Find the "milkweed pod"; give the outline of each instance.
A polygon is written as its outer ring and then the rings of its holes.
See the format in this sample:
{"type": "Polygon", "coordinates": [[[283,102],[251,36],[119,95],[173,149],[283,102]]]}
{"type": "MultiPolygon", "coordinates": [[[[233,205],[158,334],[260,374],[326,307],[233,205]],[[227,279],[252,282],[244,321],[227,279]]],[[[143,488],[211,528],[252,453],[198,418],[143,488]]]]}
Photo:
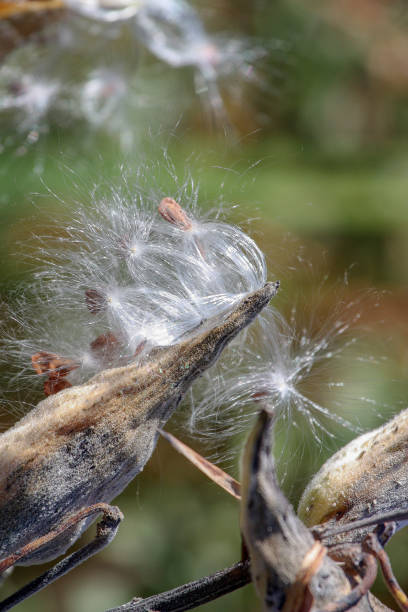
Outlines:
{"type": "MultiPolygon", "coordinates": [[[[306,488],[300,501],[298,511],[300,518],[309,526],[325,524],[337,526],[374,515],[381,515],[397,509],[406,508],[406,488],[408,484],[408,464],[407,460],[408,440],[408,408],[382,426],[356,438],[328,459],[306,488]]],[[[352,533],[342,537],[352,541],[360,541],[363,532],[352,533]]]]}

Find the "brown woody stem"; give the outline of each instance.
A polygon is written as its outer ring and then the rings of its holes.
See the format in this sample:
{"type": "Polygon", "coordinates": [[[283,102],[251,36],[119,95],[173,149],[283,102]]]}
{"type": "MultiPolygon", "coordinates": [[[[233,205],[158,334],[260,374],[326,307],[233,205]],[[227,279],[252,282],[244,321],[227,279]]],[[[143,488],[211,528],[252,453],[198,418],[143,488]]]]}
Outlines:
{"type": "Polygon", "coordinates": [[[109,610],[106,612],[146,612],[154,610],[156,612],[181,612],[187,610],[193,609],[206,603],[240,588],[251,582],[251,578],[249,568],[249,561],[240,562],[229,568],[219,571],[214,574],[186,584],[166,592],[144,599],[136,598],[121,606],[109,610]]]}
{"type": "Polygon", "coordinates": [[[387,587],[398,605],[403,612],[408,612],[408,598],[398,583],[393,573],[389,559],[380,541],[381,534],[373,533],[367,536],[364,542],[364,548],[378,559],[387,587]]]}

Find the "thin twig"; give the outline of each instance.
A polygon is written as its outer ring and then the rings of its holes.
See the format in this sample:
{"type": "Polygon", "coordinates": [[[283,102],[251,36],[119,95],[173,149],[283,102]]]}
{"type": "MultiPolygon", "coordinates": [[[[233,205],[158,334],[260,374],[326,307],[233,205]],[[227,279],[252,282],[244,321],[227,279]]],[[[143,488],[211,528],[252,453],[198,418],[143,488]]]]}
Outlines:
{"type": "Polygon", "coordinates": [[[364,548],[378,559],[387,587],[398,605],[403,612],[408,612],[408,598],[398,583],[393,573],[391,565],[388,557],[379,539],[379,534],[373,533],[367,536],[364,542],[364,548]]]}
{"type": "Polygon", "coordinates": [[[245,561],[211,575],[181,586],[171,590],[142,600],[136,598],[121,606],[111,609],[105,612],[148,612],[153,610],[156,612],[181,612],[195,608],[240,588],[251,582],[251,578],[249,568],[249,562],[245,561]]]}
{"type": "Polygon", "coordinates": [[[314,535],[321,540],[329,537],[375,525],[378,525],[390,522],[396,522],[408,519],[408,509],[404,509],[367,517],[359,520],[351,521],[349,523],[336,526],[329,526],[319,525],[313,526],[311,530],[314,535]]]}

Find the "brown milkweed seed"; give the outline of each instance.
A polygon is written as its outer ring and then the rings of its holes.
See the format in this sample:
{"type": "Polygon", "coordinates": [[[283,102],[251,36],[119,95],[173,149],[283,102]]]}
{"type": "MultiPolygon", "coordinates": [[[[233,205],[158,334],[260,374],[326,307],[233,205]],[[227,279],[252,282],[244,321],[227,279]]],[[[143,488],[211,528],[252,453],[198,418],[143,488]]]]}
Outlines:
{"type": "Polygon", "coordinates": [[[169,197],[164,197],[160,203],[158,210],[161,216],[168,222],[175,226],[184,231],[188,231],[192,229],[192,223],[185,212],[179,204],[173,199],[169,197]]]}

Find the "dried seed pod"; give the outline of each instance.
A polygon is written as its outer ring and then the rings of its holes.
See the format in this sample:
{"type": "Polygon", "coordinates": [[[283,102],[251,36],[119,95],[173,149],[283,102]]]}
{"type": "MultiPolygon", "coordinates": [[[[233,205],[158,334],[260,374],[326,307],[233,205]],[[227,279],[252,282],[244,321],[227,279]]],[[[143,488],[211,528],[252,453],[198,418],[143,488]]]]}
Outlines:
{"type": "MultiPolygon", "coordinates": [[[[183,342],[156,352],[143,364],[133,362],[123,367],[106,370],[93,377],[85,384],[66,389],[44,400],[13,427],[0,436],[0,559],[7,557],[42,535],[48,533],[58,526],[65,517],[97,502],[108,502],[118,495],[143,468],[154,449],[158,436],[158,428],[164,426],[195,379],[215,362],[226,345],[257,316],[277,291],[277,283],[268,283],[239,302],[228,316],[219,315],[207,321],[183,342]]],[[[17,562],[21,564],[37,563],[51,559],[62,553],[76,540],[92,519],[86,519],[60,537],[17,562]]],[[[40,355],[35,361],[39,368],[56,362],[57,356],[51,355],[43,365],[40,355]]]]}
{"type": "Polygon", "coordinates": [[[274,417],[271,412],[262,409],[246,443],[242,460],[241,507],[241,529],[251,560],[251,572],[257,593],[261,600],[263,612],[273,612],[277,610],[294,611],[315,609],[325,609],[325,606],[350,592],[350,585],[342,569],[326,555],[326,551],[296,515],[293,508],[278,486],[273,455],[273,431],[274,417]]]}
{"type": "MultiPolygon", "coordinates": [[[[298,514],[308,526],[324,524],[328,535],[325,539],[331,545],[342,542],[361,543],[367,533],[367,528],[351,530],[331,538],[329,531],[365,518],[379,516],[406,508],[406,493],[408,485],[408,465],[407,461],[408,439],[408,408],[382,426],[358,437],[345,446],[328,459],[306,488],[299,503],[298,514]]],[[[402,527],[406,522],[401,519],[398,526],[402,527]]]]}
{"type": "Polygon", "coordinates": [[[15,307],[11,307],[12,318],[20,323],[15,332],[2,338],[2,353],[18,373],[12,384],[28,393],[20,399],[28,403],[32,379],[23,366],[35,352],[52,350],[56,355],[69,356],[80,365],[70,380],[74,384],[83,383],[102,369],[129,364],[136,355],[144,357],[153,348],[173,345],[193,331],[201,322],[233,309],[245,295],[263,286],[266,281],[266,264],[263,254],[253,240],[237,227],[215,220],[204,219],[195,203],[197,194],[177,189],[181,201],[186,202],[186,211],[191,211],[192,231],[183,231],[163,219],[152,210],[152,202],[161,202],[155,195],[146,199],[135,184],[135,198],[114,189],[111,197],[70,211],[63,231],[59,225],[56,239],[41,240],[39,260],[43,262],[35,274],[43,285],[40,291],[33,282],[33,295],[22,295],[15,307]],[[115,341],[106,333],[112,333],[119,342],[115,348],[115,341]]]}

